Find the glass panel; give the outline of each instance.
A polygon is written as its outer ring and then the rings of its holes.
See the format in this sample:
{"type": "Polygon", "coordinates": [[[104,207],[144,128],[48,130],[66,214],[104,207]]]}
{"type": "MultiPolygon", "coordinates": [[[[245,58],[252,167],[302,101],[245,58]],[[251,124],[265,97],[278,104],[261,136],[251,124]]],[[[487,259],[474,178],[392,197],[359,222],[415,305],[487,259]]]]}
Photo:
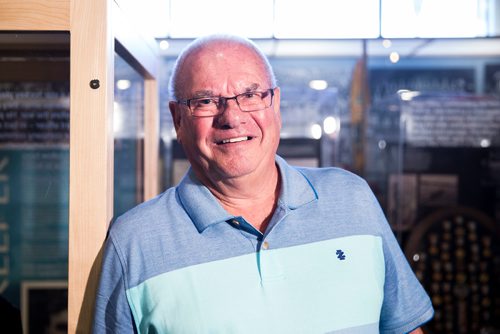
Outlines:
{"type": "Polygon", "coordinates": [[[272,36],[273,17],[273,0],[257,0],[250,2],[241,2],[230,0],[199,1],[195,0],[171,0],[171,17],[170,36],[174,38],[189,38],[196,37],[212,33],[230,33],[255,38],[263,38],[272,36]]]}
{"type": "Polygon", "coordinates": [[[144,160],[143,148],[144,138],[144,81],[141,75],[134,70],[123,58],[115,53],[115,90],[114,113],[113,117],[114,127],[114,216],[117,217],[129,209],[143,201],[143,182],[144,174],[143,170],[144,160]]]}
{"type": "Polygon", "coordinates": [[[19,313],[21,309],[25,333],[66,332],[67,324],[68,232],[69,178],[69,34],[40,34],[19,33],[15,34],[0,34],[0,156],[0,300],[2,319],[2,329],[8,332],[15,332],[20,320],[19,313]]]}
{"type": "Polygon", "coordinates": [[[379,0],[360,0],[342,1],[320,0],[298,1],[275,0],[275,18],[274,35],[278,38],[377,38],[379,35],[379,0]]]}
{"type": "MultiPolygon", "coordinates": [[[[310,165],[315,166],[329,166],[343,163],[340,159],[349,158],[345,153],[341,154],[342,143],[349,139],[349,130],[343,126],[349,121],[349,87],[355,60],[351,59],[308,58],[280,59],[272,58],[271,61],[282,92],[281,97],[281,104],[282,124],[281,136],[284,140],[280,144],[279,154],[284,154],[287,150],[287,141],[301,139],[300,146],[313,139],[322,141],[320,151],[314,159],[318,162],[310,165]]],[[[315,149],[311,148],[301,153],[297,146],[297,155],[292,162],[296,163],[300,158],[304,161],[311,158],[315,149]]]]}
{"type": "Polygon", "coordinates": [[[159,122],[160,130],[159,134],[160,140],[159,151],[160,149],[159,168],[160,182],[159,186],[160,192],[167,188],[172,184],[171,180],[172,160],[172,144],[173,140],[176,136],[174,127],[168,104],[169,104],[170,97],[168,91],[168,83],[172,70],[174,58],[160,58],[159,65],[159,76],[158,80],[159,90],[159,109],[160,117],[159,122]]]}
{"type": "Polygon", "coordinates": [[[369,135],[367,139],[367,166],[366,175],[377,194],[416,274],[432,298],[436,312],[433,320],[427,325],[430,332],[457,332],[478,333],[486,331],[499,331],[500,323],[496,315],[500,310],[500,293],[499,287],[500,240],[495,232],[500,225],[500,126],[499,57],[456,57],[411,58],[388,67],[385,59],[372,58],[369,73],[372,105],[368,122],[369,135]]]}
{"type": "Polygon", "coordinates": [[[458,94],[454,92],[439,94],[432,92],[412,90],[410,95],[401,97],[401,164],[399,177],[394,183],[398,222],[400,227],[411,228],[406,246],[408,256],[413,259],[412,264],[419,278],[435,300],[436,318],[429,325],[433,332],[456,332],[479,333],[488,328],[500,328],[500,323],[494,315],[500,311],[499,285],[500,239],[496,233],[498,229],[500,200],[500,98],[478,94],[458,94]],[[406,212],[413,212],[412,217],[407,217],[406,212]],[[413,205],[403,205],[412,201],[413,205]]]}

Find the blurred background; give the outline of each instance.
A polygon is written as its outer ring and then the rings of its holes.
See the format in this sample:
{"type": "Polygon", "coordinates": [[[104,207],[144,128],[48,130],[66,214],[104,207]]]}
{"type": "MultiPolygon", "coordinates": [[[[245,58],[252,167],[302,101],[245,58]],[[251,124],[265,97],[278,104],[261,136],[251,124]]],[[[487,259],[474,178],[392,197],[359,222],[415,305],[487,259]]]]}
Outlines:
{"type": "MultiPolygon", "coordinates": [[[[230,33],[249,37],[258,44],[269,58],[281,89],[282,137],[278,153],[295,165],[345,168],[365,178],[376,195],[401,246],[418,277],[432,298],[436,313],[425,329],[427,333],[500,333],[500,0],[363,0],[339,1],[317,0],[302,1],[269,0],[239,1],[149,0],[140,2],[124,1],[120,4],[134,12],[138,23],[134,28],[154,37],[159,58],[160,164],[159,188],[163,190],[177,184],[189,165],[176,139],[168,106],[168,81],[176,55],[194,38],[211,33],[230,33]]],[[[12,308],[22,313],[26,333],[65,333],[68,266],[69,140],[69,33],[1,32],[0,40],[0,294],[12,308]],[[47,312],[33,312],[43,304],[47,312]]],[[[121,52],[118,44],[114,65],[115,81],[113,118],[114,146],[114,218],[144,200],[144,79],[121,52]]]]}

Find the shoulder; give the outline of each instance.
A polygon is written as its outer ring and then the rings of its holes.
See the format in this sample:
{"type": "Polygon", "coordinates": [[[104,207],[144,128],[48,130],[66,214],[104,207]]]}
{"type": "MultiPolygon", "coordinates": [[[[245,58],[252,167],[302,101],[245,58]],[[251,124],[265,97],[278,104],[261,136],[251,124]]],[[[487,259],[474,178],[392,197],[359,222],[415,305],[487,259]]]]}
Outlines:
{"type": "Polygon", "coordinates": [[[142,234],[146,231],[159,228],[158,222],[165,219],[168,216],[174,216],[182,213],[182,207],[176,195],[176,188],[169,188],[168,190],[153,198],[136,206],[117,218],[111,225],[109,231],[110,236],[114,235],[116,236],[123,237],[127,235],[133,235],[142,234]]]}
{"type": "Polygon", "coordinates": [[[124,270],[127,287],[134,286],[170,267],[166,262],[171,260],[166,254],[172,254],[174,249],[175,241],[179,236],[193,236],[194,226],[187,224],[188,220],[187,215],[178,198],[177,188],[170,188],[163,193],[152,199],[140,204],[119,217],[113,222],[109,229],[104,257],[105,263],[119,263],[124,270]]]}
{"type": "Polygon", "coordinates": [[[357,192],[371,192],[368,185],[364,179],[351,172],[337,167],[319,168],[296,167],[297,170],[308,180],[312,187],[314,187],[318,193],[323,192],[327,193],[333,191],[336,193],[340,192],[344,193],[357,192]]]}
{"type": "Polygon", "coordinates": [[[296,168],[308,181],[316,193],[317,197],[317,201],[313,208],[315,216],[320,217],[332,227],[338,230],[353,232],[367,234],[382,235],[386,221],[385,217],[375,196],[366,181],[362,178],[348,171],[338,168],[296,168]]]}

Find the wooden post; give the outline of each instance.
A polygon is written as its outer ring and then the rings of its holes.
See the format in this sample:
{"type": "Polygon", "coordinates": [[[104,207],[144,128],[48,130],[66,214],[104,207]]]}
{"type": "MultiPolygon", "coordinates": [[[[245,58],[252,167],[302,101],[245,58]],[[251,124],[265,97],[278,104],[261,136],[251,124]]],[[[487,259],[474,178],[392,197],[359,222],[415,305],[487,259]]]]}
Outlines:
{"type": "Polygon", "coordinates": [[[133,14],[128,15],[121,10],[117,0],[0,0],[0,31],[69,31],[71,36],[70,49],[70,194],[69,217],[68,333],[91,333],[96,286],[101,266],[100,253],[109,223],[113,216],[113,116],[114,88],[114,52],[115,38],[123,47],[145,79],[145,181],[144,195],[147,200],[158,193],[158,153],[159,131],[158,92],[158,54],[156,44],[152,38],[145,38],[137,33],[138,29],[131,28],[136,18],[133,14]]]}
{"type": "Polygon", "coordinates": [[[144,169],[144,199],[147,200],[155,196],[159,193],[159,177],[158,170],[159,164],[158,160],[159,156],[159,116],[158,103],[159,99],[158,94],[158,87],[157,80],[153,79],[145,79],[145,107],[144,128],[145,136],[144,140],[145,146],[144,169]]]}
{"type": "Polygon", "coordinates": [[[351,84],[351,94],[350,98],[351,116],[351,139],[353,155],[353,163],[352,170],[363,177],[365,171],[366,157],[366,130],[368,115],[368,109],[370,97],[367,74],[367,51],[366,40],[363,40],[363,52],[362,57],[356,64],[353,72],[353,76],[351,84]]]}
{"type": "Polygon", "coordinates": [[[96,287],[100,269],[100,253],[109,223],[113,215],[113,134],[114,68],[114,41],[111,22],[113,0],[71,0],[71,41],[70,124],[70,195],[69,230],[68,333],[89,333],[92,321],[96,287]]]}

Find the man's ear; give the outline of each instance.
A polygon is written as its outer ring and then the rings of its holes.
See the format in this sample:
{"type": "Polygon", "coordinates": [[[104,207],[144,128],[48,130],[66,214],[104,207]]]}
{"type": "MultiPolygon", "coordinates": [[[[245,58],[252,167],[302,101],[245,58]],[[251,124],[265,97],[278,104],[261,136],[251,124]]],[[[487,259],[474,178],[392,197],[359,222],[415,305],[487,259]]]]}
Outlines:
{"type": "Polygon", "coordinates": [[[176,132],[179,130],[181,121],[181,112],[177,103],[173,101],[170,101],[169,103],[169,107],[171,114],[173,122],[176,132]]]}

